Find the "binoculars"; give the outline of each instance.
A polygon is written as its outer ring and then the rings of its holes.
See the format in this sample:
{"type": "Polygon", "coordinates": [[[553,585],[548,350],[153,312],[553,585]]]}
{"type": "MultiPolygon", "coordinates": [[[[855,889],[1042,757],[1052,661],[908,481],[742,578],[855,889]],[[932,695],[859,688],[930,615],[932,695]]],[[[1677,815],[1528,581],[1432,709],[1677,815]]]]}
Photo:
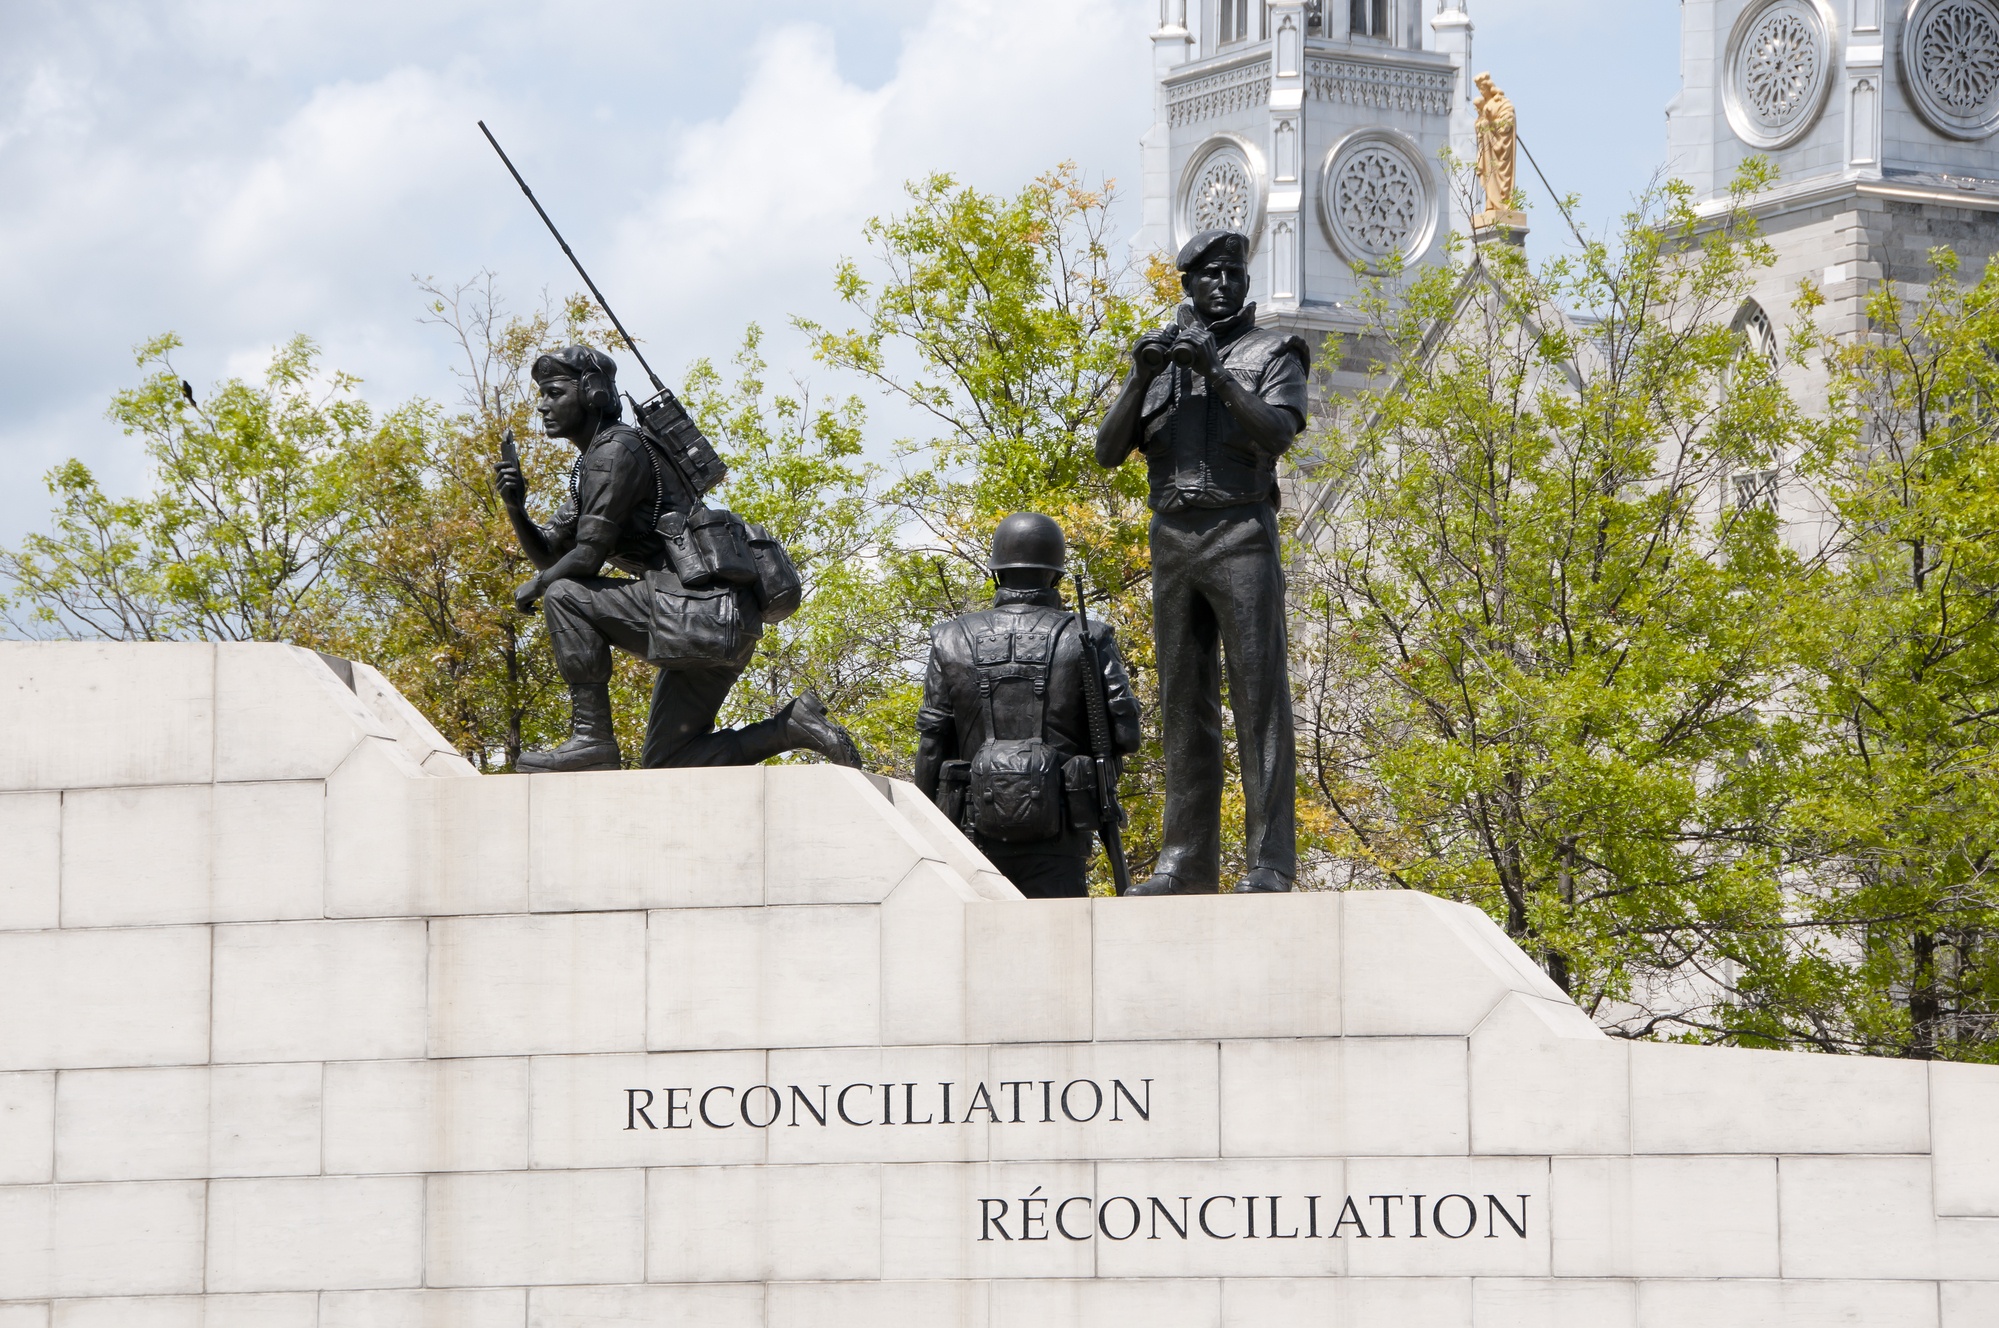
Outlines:
{"type": "Polygon", "coordinates": [[[1162,369],[1169,359],[1174,363],[1185,367],[1193,364],[1193,355],[1190,347],[1176,341],[1169,349],[1160,347],[1156,342],[1148,342],[1139,348],[1136,355],[1139,364],[1149,370],[1162,369]]]}

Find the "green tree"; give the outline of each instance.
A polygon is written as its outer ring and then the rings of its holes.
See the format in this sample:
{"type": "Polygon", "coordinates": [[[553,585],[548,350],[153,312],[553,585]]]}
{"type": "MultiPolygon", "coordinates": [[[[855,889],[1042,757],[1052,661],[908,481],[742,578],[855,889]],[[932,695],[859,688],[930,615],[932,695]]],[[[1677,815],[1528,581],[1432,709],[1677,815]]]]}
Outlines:
{"type": "Polygon", "coordinates": [[[1827,437],[1807,464],[1836,538],[1837,572],[1801,641],[1798,707],[1813,720],[1816,743],[1808,789],[1793,818],[1814,867],[1795,893],[1792,942],[1768,973],[1745,980],[1744,1034],[1841,1050],[1931,1058],[1999,1060],[1999,623],[1999,361],[1999,267],[1961,285],[1953,255],[1939,251],[1935,281],[1916,299],[1885,282],[1869,302],[1870,336],[1831,348],[1836,406],[1852,426],[1827,437]]]}
{"type": "MultiPolygon", "coordinates": [[[[1690,190],[1669,185],[1626,219],[1621,234],[1535,268],[1504,245],[1414,276],[1397,306],[1378,302],[1385,385],[1347,405],[1318,438],[1317,509],[1305,527],[1294,582],[1304,824],[1323,869],[1360,883],[1413,886],[1484,907],[1587,1009],[1611,1018],[1644,997],[1634,1030],[1707,1028],[1726,986],[1684,994],[1781,921],[1785,852],[1778,833],[1799,737],[1771,708],[1786,659],[1783,622],[1811,588],[1811,571],[1781,540],[1774,515],[1731,502],[1730,477],[1798,446],[1815,428],[1730,325],[1754,274],[1771,256],[1739,209],[1715,226],[1694,214],[1690,190]]],[[[1737,206],[1762,180],[1752,172],[1738,185],[1737,206]]]]}
{"type": "Polygon", "coordinates": [[[73,458],[52,470],[46,480],[57,502],[52,529],[0,554],[0,574],[12,585],[6,601],[14,625],[31,634],[129,639],[311,640],[344,612],[337,566],[354,514],[350,452],[373,428],[372,413],[354,392],[358,380],[336,373],[321,378],[315,344],[300,335],[275,351],[259,385],[232,379],[212,387],[199,402],[171,361],[180,339],[168,334],[140,345],[136,358],[146,378],[114,398],[109,416],[142,442],[152,470],[153,491],[141,499],[109,499],[87,467],[73,458]]]}

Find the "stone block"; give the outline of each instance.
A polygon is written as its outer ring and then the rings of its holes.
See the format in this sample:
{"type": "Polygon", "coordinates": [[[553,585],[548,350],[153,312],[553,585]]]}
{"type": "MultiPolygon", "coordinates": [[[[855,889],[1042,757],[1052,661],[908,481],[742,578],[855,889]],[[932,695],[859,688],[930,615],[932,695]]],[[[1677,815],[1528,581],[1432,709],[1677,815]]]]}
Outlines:
{"type": "Polygon", "coordinates": [[[302,782],[216,785],[213,794],[213,844],[210,918],[215,921],[317,919],[325,914],[325,784],[321,781],[302,782]]]}
{"type": "MultiPolygon", "coordinates": [[[[980,1082],[997,1091],[986,1046],[956,1046],[777,1050],[769,1053],[769,1082],[786,1096],[780,1123],[765,1131],[768,1160],[782,1163],[982,1161],[989,1156],[990,1112],[971,1110],[980,1082]],[[944,1085],[951,1085],[950,1124],[945,1124],[944,1085]],[[823,1110],[827,1123],[821,1127],[816,1116],[823,1110]],[[802,1087],[805,1104],[791,1090],[802,1087]]],[[[767,1115],[772,1108],[761,1098],[749,1107],[756,1115],[767,1115]]]]}
{"type": "Polygon", "coordinates": [[[1547,989],[1523,975],[1520,966],[1501,953],[1467,908],[1417,891],[1342,891],[1345,909],[1343,964],[1325,963],[1328,972],[1344,969],[1344,1031],[1349,1035],[1469,1035],[1510,990],[1550,998],[1547,989]]]}
{"type": "Polygon", "coordinates": [[[1929,1149],[1929,1111],[1926,1066],[1914,1061],[1634,1042],[1630,1049],[1632,1148],[1645,1153],[1926,1153],[1929,1149]]]}
{"type": "Polygon", "coordinates": [[[1473,1283],[1474,1321],[1480,1328],[1638,1328],[1635,1282],[1617,1280],[1480,1278],[1473,1283]]]}
{"type": "Polygon", "coordinates": [[[62,1074],[57,1095],[56,1163],[58,1180],[101,1181],[314,1174],[320,1167],[321,1067],[315,1063],[72,1071],[62,1074]]]}
{"type": "Polygon", "coordinates": [[[766,777],[766,899],[773,904],[877,903],[923,859],[936,857],[928,842],[861,772],[828,764],[768,767],[766,777]]]}
{"type": "Polygon", "coordinates": [[[1969,1282],[1942,1282],[1940,1289],[1940,1303],[1939,1328],[1988,1328],[1999,1321],[1999,1281],[1969,1282]]]}
{"type": "Polygon", "coordinates": [[[768,1286],[766,1318],[749,1321],[757,1328],[871,1328],[905,1324],[949,1325],[953,1328],[987,1328],[989,1292],[985,1284],[962,1281],[857,1282],[779,1283],[768,1286]]]}
{"type": "Polygon", "coordinates": [[[1093,1212],[1079,1204],[1069,1210],[1071,1228],[1080,1227],[1077,1216],[1093,1217],[1092,1239],[1078,1248],[1095,1247],[1097,1275],[1106,1277],[1335,1276],[1348,1271],[1353,1256],[1349,1241],[1327,1238],[1345,1190],[1348,1164],[1336,1159],[1289,1160],[1280,1165],[1254,1158],[1222,1161],[1098,1162],[1093,1212]],[[1317,1212],[1319,1237],[1313,1237],[1312,1213],[1317,1212]]]}
{"type": "Polygon", "coordinates": [[[647,1173],[645,1271],[650,1280],[665,1282],[732,1282],[875,1279],[883,1276],[883,1234],[882,1167],[862,1165],[658,1168],[647,1173]]]}
{"type": "Polygon", "coordinates": [[[1999,1218],[1999,1131],[1993,1127],[1999,1120],[1999,1067],[1937,1063],[1929,1065],[1931,1120],[1934,1144],[1933,1181],[1936,1212],[1942,1216],[1999,1218]]]}
{"type": "Polygon", "coordinates": [[[46,1303],[35,1303],[21,1302],[12,1304],[0,1304],[0,1328],[50,1328],[50,1306],[46,1303]]]}
{"type": "Polygon", "coordinates": [[[1550,1179],[1545,1158],[1353,1158],[1346,1165],[1346,1191],[1363,1210],[1368,1240],[1347,1231],[1348,1271],[1355,1276],[1452,1276],[1547,1277],[1551,1274],[1550,1179]],[[1424,1236],[1416,1236],[1418,1214],[1424,1236]],[[1399,1205],[1391,1196],[1406,1195],[1399,1205]]]}
{"type": "Polygon", "coordinates": [[[1450,1155],[1468,1152],[1467,1111],[1467,1062],[1465,1041],[1459,1038],[1347,1038],[1343,1044],[1342,1125],[1343,1153],[1373,1155],[1450,1155]]]}
{"type": "Polygon", "coordinates": [[[929,850],[926,856],[937,858],[986,898],[1009,899],[1021,897],[1017,889],[1005,880],[993,865],[929,798],[922,795],[912,783],[893,779],[890,783],[892,805],[929,850]],[[986,885],[996,880],[999,885],[986,885]]]}
{"type": "Polygon", "coordinates": [[[17,642],[0,642],[0,728],[9,738],[0,748],[0,790],[53,789],[203,783],[213,779],[215,647],[207,643],[17,642]]]}
{"type": "MultiPolygon", "coordinates": [[[[881,1277],[888,1280],[1043,1277],[1090,1277],[1097,1271],[1093,1241],[1063,1239],[1053,1226],[1054,1210],[1064,1198],[1094,1194],[1096,1166],[1086,1162],[896,1165],[880,1167],[881,1277]],[[1023,1210],[1022,1199],[1036,1201],[1023,1210]]],[[[1071,1231],[1081,1230],[1080,1205],[1069,1210],[1071,1231]]]]}
{"type": "Polygon", "coordinates": [[[189,1063],[209,1058],[209,932],[203,927],[61,932],[56,931],[0,933],[0,1022],[0,1070],[189,1063]]]}
{"type": "Polygon", "coordinates": [[[70,928],[211,922],[212,788],[206,784],[71,791],[63,799],[63,923],[70,928]]]}
{"type": "Polygon", "coordinates": [[[556,911],[749,906],[765,902],[765,767],[538,774],[529,779],[530,817],[529,877],[531,905],[536,911],[556,911]]]}
{"type": "Polygon", "coordinates": [[[214,938],[214,1059],[219,1062],[401,1058],[425,1054],[426,927],[421,920],[350,920],[217,926],[214,938]]]}
{"type": "Polygon", "coordinates": [[[656,912],[650,916],[647,994],[647,1046],[654,1050],[805,1046],[873,1045],[879,1041],[881,977],[879,909],[869,906],[806,906],[747,909],[697,909],[656,912]]]}
{"type": "Polygon", "coordinates": [[[634,912],[568,915],[452,918],[432,922],[430,936],[430,1054],[437,1057],[638,1051],[645,1046],[646,916],[634,912]]]}
{"type": "Polygon", "coordinates": [[[967,906],[981,898],[959,875],[933,862],[919,862],[882,902],[880,919],[882,964],[882,1042],[889,1044],[957,1043],[965,1041],[965,918],[967,906]]]}
{"type": "Polygon", "coordinates": [[[1372,1325],[1393,1325],[1397,1328],[1472,1328],[1472,1281],[1462,1278],[1348,1278],[1334,1279],[1227,1279],[1222,1282],[1223,1324],[1332,1325],[1338,1328],[1368,1328],[1372,1325]]]}
{"type": "Polygon", "coordinates": [[[446,777],[472,777],[476,772],[413,704],[376,669],[362,661],[349,661],[354,693],[360,702],[403,751],[431,774],[446,777]]]}
{"type": "Polygon", "coordinates": [[[424,1180],[417,1176],[216,1180],[210,1183],[206,1289],[214,1293],[286,1290],[342,1290],[418,1286],[423,1280],[424,1180]]]}
{"type": "Polygon", "coordinates": [[[1209,1280],[1026,1280],[1003,1282],[992,1287],[989,1328],[1043,1328],[1047,1325],[1142,1324],[1149,1328],[1222,1328],[1220,1283],[1209,1280]]]}
{"type": "Polygon", "coordinates": [[[528,902],[529,783],[511,778],[458,779],[429,777],[392,741],[373,739],[363,742],[327,782],[326,912],[333,917],[426,916],[526,911],[528,902]]]}
{"type": "Polygon", "coordinates": [[[0,1186],[42,1184],[53,1179],[55,1099],[56,1074],[47,1072],[0,1073],[0,1186]]]}
{"type": "Polygon", "coordinates": [[[1093,1036],[1092,953],[1093,902],[1086,899],[986,901],[968,908],[965,915],[966,1034],[970,1040],[988,1042],[1088,1041],[1093,1036]]]}
{"type": "Polygon", "coordinates": [[[1471,1147],[1480,1154],[1618,1154],[1630,1151],[1632,1096],[1629,1081],[1630,1043],[1605,1037],[1592,1027],[1578,1027],[1576,1006],[1510,992],[1476,1029],[1469,1042],[1471,1147]]]}
{"type": "Polygon", "coordinates": [[[1650,1280],[1637,1283],[1638,1328],[1679,1328],[1696,1323],[1705,1328],[1831,1328],[1850,1324],[1859,1328],[1938,1328],[1938,1296],[1936,1283],[1916,1281],[1887,1282],[1730,1279],[1705,1281],[1650,1280]]]}
{"type": "Polygon", "coordinates": [[[522,1288],[489,1290],[395,1290],[327,1292],[320,1299],[318,1328],[526,1328],[528,1292],[522,1288]]]}
{"type": "Polygon", "coordinates": [[[7,845],[6,861],[0,861],[0,930],[55,928],[60,921],[61,794],[53,792],[0,793],[0,843],[7,845]]]}
{"type": "Polygon", "coordinates": [[[193,1181],[91,1185],[59,1185],[54,1189],[50,1290],[56,1296],[113,1296],[187,1293],[203,1291],[204,1196],[202,1183],[193,1181]]]}
{"type": "Polygon", "coordinates": [[[0,1186],[0,1250],[7,1251],[7,1257],[0,1260],[0,1302],[50,1295],[52,1280],[52,1263],[54,1248],[54,1189],[49,1186],[0,1186]]]}
{"type": "Polygon", "coordinates": [[[1344,1044],[1338,1039],[1241,1040],[1228,1040],[1219,1044],[1220,1153],[1226,1157],[1277,1157],[1338,1155],[1344,1153],[1344,1044]]]}
{"type": "Polygon", "coordinates": [[[1094,902],[1094,1033],[1100,1039],[1333,1036],[1341,1029],[1339,978],[1341,895],[1332,891],[1265,896],[1195,896],[1152,899],[1103,899],[1094,902]]]}
{"type": "MultiPolygon", "coordinates": [[[[594,1168],[757,1163],[766,1160],[767,1137],[800,1114],[783,1090],[773,1126],[760,1129],[742,1122],[738,1108],[742,1093],[769,1082],[764,1051],[681,1053],[535,1057],[531,1068],[531,1165],[535,1168],[594,1168]]],[[[760,1093],[751,1118],[764,1119],[771,1111],[760,1093]]],[[[798,1129],[815,1127],[808,1112],[798,1129]]]]}
{"type": "Polygon", "coordinates": [[[990,1155],[996,1160],[1147,1158],[1215,1158],[1220,1152],[1220,1102],[1217,1046],[1211,1042],[1098,1042],[1087,1044],[1010,1044],[992,1048],[987,1078],[1000,1119],[990,1127],[990,1155]]]}
{"type": "Polygon", "coordinates": [[[1918,1157],[1784,1157],[1778,1165],[1781,1199],[1783,1270],[1787,1278],[1934,1278],[1940,1265],[1931,1191],[1929,1159],[1918,1157]]]}
{"type": "Polygon", "coordinates": [[[227,643],[216,648],[215,779],[219,781],[320,780],[332,773],[364,737],[389,737],[388,731],[315,651],[274,643],[227,643]]]}
{"type": "MultiPolygon", "coordinates": [[[[606,1328],[610,1325],[643,1325],[647,1328],[764,1328],[765,1288],[759,1284],[695,1284],[600,1287],[539,1287],[529,1290],[529,1328],[606,1328]]],[[[822,1322],[817,1328],[835,1328],[822,1322]]]]}
{"type": "Polygon", "coordinates": [[[528,1062],[524,1059],[474,1059],[335,1062],[324,1067],[324,1166],[327,1174],[349,1174],[520,1170],[529,1164],[528,1062]]]}
{"type": "Polygon", "coordinates": [[[630,1170],[450,1174],[429,1177],[426,1228],[426,1279],[429,1285],[447,1287],[641,1282],[646,1278],[645,1172],[630,1170]]]}
{"type": "Polygon", "coordinates": [[[1553,1274],[1559,1277],[1774,1277],[1779,1275],[1777,1164],[1774,1158],[1556,1158],[1552,1162],[1553,1274]]]}
{"type": "Polygon", "coordinates": [[[311,1293],[71,1299],[55,1302],[51,1328],[316,1328],[319,1323],[317,1297],[311,1293]]]}

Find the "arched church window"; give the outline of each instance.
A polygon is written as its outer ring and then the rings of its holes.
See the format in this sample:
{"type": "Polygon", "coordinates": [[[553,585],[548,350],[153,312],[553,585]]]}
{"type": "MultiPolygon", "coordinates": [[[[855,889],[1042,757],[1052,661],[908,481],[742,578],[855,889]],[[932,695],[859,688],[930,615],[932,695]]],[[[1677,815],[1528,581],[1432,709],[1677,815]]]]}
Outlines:
{"type": "Polygon", "coordinates": [[[1745,341],[1744,353],[1760,356],[1774,371],[1780,363],[1780,349],[1778,339],[1771,321],[1762,306],[1752,299],[1744,302],[1733,323],[1734,329],[1743,336],[1745,341]]]}
{"type": "Polygon", "coordinates": [[[1353,35],[1377,38],[1386,38],[1390,36],[1390,0],[1350,0],[1350,28],[1353,35]]]}

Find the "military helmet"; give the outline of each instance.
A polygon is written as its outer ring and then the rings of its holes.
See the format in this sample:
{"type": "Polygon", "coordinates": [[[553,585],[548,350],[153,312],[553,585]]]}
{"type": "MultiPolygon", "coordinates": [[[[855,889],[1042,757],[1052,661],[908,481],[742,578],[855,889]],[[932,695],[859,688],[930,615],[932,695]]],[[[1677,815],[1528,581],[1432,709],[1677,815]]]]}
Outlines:
{"type": "Polygon", "coordinates": [[[1014,569],[1036,569],[1060,573],[1064,570],[1066,548],[1062,529],[1053,519],[1043,514],[1024,512],[1008,516],[997,527],[992,544],[990,566],[992,572],[1014,569]]]}

